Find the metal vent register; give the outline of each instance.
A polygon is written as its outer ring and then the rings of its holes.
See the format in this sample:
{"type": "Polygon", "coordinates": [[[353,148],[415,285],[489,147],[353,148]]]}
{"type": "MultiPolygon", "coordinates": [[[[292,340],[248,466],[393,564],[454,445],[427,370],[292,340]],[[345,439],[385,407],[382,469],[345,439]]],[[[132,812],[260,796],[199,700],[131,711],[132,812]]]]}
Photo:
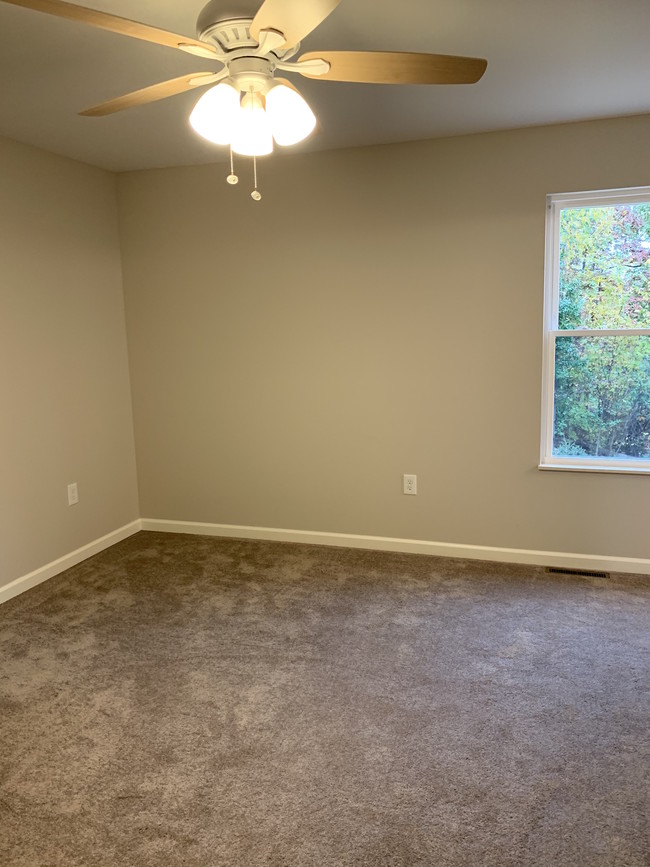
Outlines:
{"type": "Polygon", "coordinates": [[[603,578],[607,579],[611,576],[608,572],[577,569],[560,567],[547,567],[546,571],[549,573],[553,573],[589,577],[603,578]]]}

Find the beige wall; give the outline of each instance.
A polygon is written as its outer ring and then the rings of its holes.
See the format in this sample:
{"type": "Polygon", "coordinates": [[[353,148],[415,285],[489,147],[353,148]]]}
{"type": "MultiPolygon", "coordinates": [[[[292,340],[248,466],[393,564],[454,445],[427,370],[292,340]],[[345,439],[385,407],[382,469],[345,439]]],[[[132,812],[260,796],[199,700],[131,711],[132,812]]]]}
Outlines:
{"type": "Polygon", "coordinates": [[[649,184],[650,116],[281,158],[260,163],[261,203],[252,202],[245,179],[234,189],[226,185],[224,165],[130,173],[119,177],[120,218],[142,516],[146,517],[391,536],[449,542],[650,558],[650,477],[538,471],[545,199],[547,192],[649,184]],[[402,496],[401,475],[418,473],[419,496],[402,496]]]}
{"type": "Polygon", "coordinates": [[[0,138],[0,587],[138,518],[138,508],[114,177],[108,173],[0,138]],[[67,505],[67,484],[76,480],[81,500],[74,508],[67,505]]]}

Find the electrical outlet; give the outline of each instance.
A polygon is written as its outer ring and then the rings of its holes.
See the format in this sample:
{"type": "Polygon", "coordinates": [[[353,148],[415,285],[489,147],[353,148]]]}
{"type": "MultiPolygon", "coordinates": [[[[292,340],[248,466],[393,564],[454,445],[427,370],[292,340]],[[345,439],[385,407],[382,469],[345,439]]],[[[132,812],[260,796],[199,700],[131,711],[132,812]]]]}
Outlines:
{"type": "Polygon", "coordinates": [[[416,495],[417,493],[417,476],[414,474],[404,474],[403,479],[403,494],[416,495]]]}
{"type": "Polygon", "coordinates": [[[78,503],[79,501],[78,487],[76,482],[68,485],[67,489],[68,493],[68,505],[71,506],[78,503]]]}

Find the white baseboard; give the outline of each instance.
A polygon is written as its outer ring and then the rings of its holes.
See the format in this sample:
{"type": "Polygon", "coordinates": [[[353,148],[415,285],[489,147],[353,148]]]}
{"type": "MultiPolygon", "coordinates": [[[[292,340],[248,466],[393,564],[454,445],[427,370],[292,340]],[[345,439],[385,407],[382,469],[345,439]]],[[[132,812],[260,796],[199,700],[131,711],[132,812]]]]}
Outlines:
{"type": "Polygon", "coordinates": [[[299,543],[430,555],[533,565],[563,567],[650,575],[650,559],[494,547],[364,535],[208,523],[151,519],[138,519],[19,578],[0,588],[0,604],[104,550],[141,530],[299,543]]]}
{"type": "Polygon", "coordinates": [[[650,560],[646,559],[494,547],[375,536],[349,534],[195,522],[145,519],[141,521],[143,530],[250,539],[270,540],[409,553],[534,565],[642,574],[650,574],[650,560]]]}
{"type": "Polygon", "coordinates": [[[0,604],[66,570],[141,530],[142,522],[138,519],[75,550],[19,578],[0,588],[0,604]]]}

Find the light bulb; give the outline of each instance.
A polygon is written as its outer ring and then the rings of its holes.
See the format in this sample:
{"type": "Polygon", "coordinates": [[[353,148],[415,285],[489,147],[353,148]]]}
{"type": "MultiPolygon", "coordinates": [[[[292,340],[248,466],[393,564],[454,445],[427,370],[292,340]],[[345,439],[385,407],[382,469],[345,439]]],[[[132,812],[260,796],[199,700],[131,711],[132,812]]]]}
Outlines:
{"type": "Polygon", "coordinates": [[[225,145],[230,143],[235,125],[236,117],[239,112],[239,92],[228,83],[222,82],[205,92],[197,102],[189,118],[190,124],[197,133],[206,139],[216,144],[225,145]]]}
{"type": "Polygon", "coordinates": [[[276,84],[268,93],[266,97],[266,106],[274,139],[280,145],[286,146],[295,144],[308,136],[314,129],[316,122],[315,116],[304,98],[294,89],[283,84],[276,84]]]}
{"type": "Polygon", "coordinates": [[[236,115],[231,142],[232,150],[238,154],[248,156],[259,156],[270,154],[273,149],[273,141],[269,119],[265,110],[263,98],[258,92],[245,93],[241,101],[241,106],[236,115]]]}

